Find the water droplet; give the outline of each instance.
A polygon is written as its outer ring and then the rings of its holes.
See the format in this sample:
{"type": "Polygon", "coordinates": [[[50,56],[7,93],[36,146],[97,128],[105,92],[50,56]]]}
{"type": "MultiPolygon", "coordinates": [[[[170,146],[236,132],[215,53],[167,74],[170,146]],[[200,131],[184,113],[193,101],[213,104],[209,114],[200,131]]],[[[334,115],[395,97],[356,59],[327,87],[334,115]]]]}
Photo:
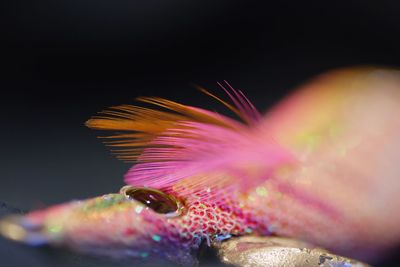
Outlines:
{"type": "Polygon", "coordinates": [[[180,206],[180,202],[172,196],[165,193],[156,189],[147,188],[143,188],[129,187],[126,186],[121,189],[123,194],[130,199],[132,199],[142,203],[156,212],[162,214],[174,214],[179,215],[180,206]]]}

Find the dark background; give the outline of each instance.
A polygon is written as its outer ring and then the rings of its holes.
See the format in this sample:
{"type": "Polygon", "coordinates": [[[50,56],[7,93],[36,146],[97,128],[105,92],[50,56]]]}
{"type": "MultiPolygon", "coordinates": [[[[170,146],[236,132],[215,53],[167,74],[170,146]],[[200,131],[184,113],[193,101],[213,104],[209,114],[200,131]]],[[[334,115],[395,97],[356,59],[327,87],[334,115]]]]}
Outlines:
{"type": "MultiPolygon", "coordinates": [[[[195,90],[192,84],[198,84],[217,92],[216,81],[227,80],[238,89],[243,89],[260,109],[264,110],[295,87],[323,71],[339,67],[367,64],[399,67],[400,63],[400,4],[396,1],[371,1],[359,0],[337,1],[232,1],[122,0],[118,1],[90,0],[51,0],[29,1],[1,1],[1,70],[0,117],[1,121],[0,142],[0,185],[1,215],[14,211],[31,209],[79,198],[85,198],[116,191],[123,185],[122,176],[130,166],[116,160],[95,137],[99,134],[83,127],[84,121],[105,107],[123,103],[132,103],[134,98],[141,95],[158,95],[191,104],[213,107],[213,102],[195,90]]],[[[130,264],[79,256],[66,252],[28,248],[0,239],[0,266],[130,266],[130,264]]],[[[398,265],[389,259],[378,266],[398,265]]]]}

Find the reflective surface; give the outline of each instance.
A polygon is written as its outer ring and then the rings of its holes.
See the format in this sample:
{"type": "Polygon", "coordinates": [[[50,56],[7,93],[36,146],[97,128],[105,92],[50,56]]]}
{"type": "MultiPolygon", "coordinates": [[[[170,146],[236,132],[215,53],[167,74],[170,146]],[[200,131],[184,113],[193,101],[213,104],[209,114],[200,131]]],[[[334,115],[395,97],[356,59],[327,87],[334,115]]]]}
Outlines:
{"type": "Polygon", "coordinates": [[[358,261],[337,255],[331,253],[325,250],[306,243],[291,239],[278,237],[255,237],[249,236],[245,237],[234,238],[219,244],[215,244],[218,250],[219,256],[222,262],[240,267],[277,267],[281,266],[312,267],[369,267],[371,266],[358,261]]]}
{"type": "Polygon", "coordinates": [[[169,214],[172,216],[176,213],[178,213],[181,205],[177,199],[161,191],[154,189],[142,187],[137,187],[125,186],[121,189],[121,193],[122,193],[131,199],[137,200],[153,210],[158,213],[163,214],[169,214]]]}

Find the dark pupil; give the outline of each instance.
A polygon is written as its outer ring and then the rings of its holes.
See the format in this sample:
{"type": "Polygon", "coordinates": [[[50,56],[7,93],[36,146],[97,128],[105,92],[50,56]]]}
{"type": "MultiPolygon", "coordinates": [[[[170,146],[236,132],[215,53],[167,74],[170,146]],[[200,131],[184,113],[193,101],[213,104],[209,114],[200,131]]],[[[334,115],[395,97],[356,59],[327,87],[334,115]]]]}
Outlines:
{"type": "Polygon", "coordinates": [[[160,191],[154,189],[142,188],[135,188],[133,189],[129,189],[124,193],[129,197],[138,201],[144,204],[153,210],[158,213],[164,214],[174,212],[178,210],[178,207],[175,199],[164,193],[160,191]]]}

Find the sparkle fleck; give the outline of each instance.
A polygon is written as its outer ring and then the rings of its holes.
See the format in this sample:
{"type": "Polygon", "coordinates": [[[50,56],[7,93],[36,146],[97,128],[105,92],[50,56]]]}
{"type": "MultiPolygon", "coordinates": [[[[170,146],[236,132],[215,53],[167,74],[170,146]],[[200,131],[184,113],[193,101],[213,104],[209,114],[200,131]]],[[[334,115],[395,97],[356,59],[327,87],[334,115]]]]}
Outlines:
{"type": "Polygon", "coordinates": [[[200,208],[204,209],[208,208],[202,203],[200,203],[199,207],[200,205],[200,208]]]}
{"type": "Polygon", "coordinates": [[[140,214],[142,212],[143,208],[143,206],[138,206],[135,208],[135,212],[138,214],[140,214]]]}
{"type": "Polygon", "coordinates": [[[61,231],[62,229],[63,228],[59,225],[54,225],[56,226],[53,226],[49,228],[49,232],[53,233],[57,233],[61,231]]]}
{"type": "Polygon", "coordinates": [[[232,235],[228,234],[224,234],[226,235],[215,235],[215,240],[220,242],[228,239],[232,237],[232,235]]]}
{"type": "Polygon", "coordinates": [[[250,228],[246,228],[245,231],[245,232],[250,234],[251,233],[254,231],[250,228]]]}
{"type": "Polygon", "coordinates": [[[264,197],[267,196],[268,192],[266,188],[261,186],[260,186],[256,188],[256,193],[260,196],[264,197]]]}
{"type": "Polygon", "coordinates": [[[111,200],[111,197],[108,195],[104,195],[101,197],[105,200],[111,200]]]}
{"type": "Polygon", "coordinates": [[[143,258],[145,258],[149,256],[149,253],[147,252],[144,252],[140,253],[140,256],[143,258]]]}
{"type": "Polygon", "coordinates": [[[161,241],[161,237],[158,235],[153,235],[152,238],[154,241],[159,242],[161,241]]]}

